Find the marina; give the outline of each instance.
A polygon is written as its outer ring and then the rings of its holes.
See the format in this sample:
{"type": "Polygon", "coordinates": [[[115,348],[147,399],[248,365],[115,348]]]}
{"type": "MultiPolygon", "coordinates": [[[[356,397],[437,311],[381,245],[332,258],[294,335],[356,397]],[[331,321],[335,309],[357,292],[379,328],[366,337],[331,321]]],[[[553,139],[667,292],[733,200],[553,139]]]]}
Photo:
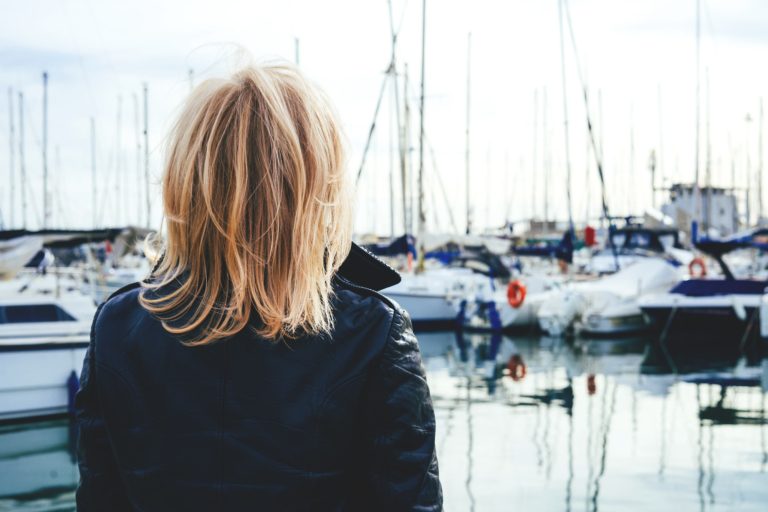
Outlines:
{"type": "MultiPolygon", "coordinates": [[[[350,1],[321,12],[307,1],[298,9],[274,5],[274,24],[268,15],[225,16],[233,7],[190,9],[191,29],[181,30],[167,12],[145,17],[146,6],[122,14],[74,0],[76,14],[55,30],[45,51],[24,33],[5,27],[20,44],[1,55],[0,84],[9,92],[0,137],[5,140],[0,182],[0,511],[73,511],[78,480],[75,402],[96,309],[121,288],[146,279],[159,264],[168,223],[161,196],[165,133],[178,106],[190,93],[215,83],[250,50],[300,71],[327,88],[345,131],[345,170],[355,206],[351,251],[363,251],[398,272],[401,281],[379,293],[406,312],[416,333],[436,416],[436,446],[446,511],[492,512],[512,509],[581,511],[652,510],[763,512],[768,506],[768,217],[765,197],[763,96],[768,77],[758,65],[768,52],[764,8],[696,0],[684,6],[639,5],[626,14],[607,1],[469,6],[386,0],[375,10],[350,1]],[[120,42],[116,22],[122,15],[155,34],[145,42],[120,42]],[[231,34],[250,43],[233,51],[208,47],[213,36],[229,40],[231,34]],[[360,23],[339,25],[336,10],[360,23]],[[253,36],[253,18],[266,35],[253,36]],[[294,9],[314,23],[296,22],[294,9]],[[208,16],[221,26],[208,31],[208,16]],[[167,44],[166,29],[179,45],[167,44]]],[[[45,40],[48,29],[34,24],[35,39],[45,40]]],[[[334,287],[347,280],[340,265],[334,287]]]]}

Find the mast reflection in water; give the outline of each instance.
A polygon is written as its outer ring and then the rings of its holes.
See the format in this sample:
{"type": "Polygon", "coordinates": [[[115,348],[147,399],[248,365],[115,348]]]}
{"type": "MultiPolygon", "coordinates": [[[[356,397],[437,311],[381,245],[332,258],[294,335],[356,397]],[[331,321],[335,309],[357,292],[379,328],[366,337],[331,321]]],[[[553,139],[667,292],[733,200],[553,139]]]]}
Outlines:
{"type": "Polygon", "coordinates": [[[765,510],[768,505],[768,398],[768,362],[754,353],[736,360],[686,359],[676,353],[673,372],[659,347],[642,339],[564,341],[557,339],[446,333],[424,333],[419,335],[437,414],[438,428],[438,456],[448,510],[500,511],[513,509],[582,511],[613,510],[765,510]]]}

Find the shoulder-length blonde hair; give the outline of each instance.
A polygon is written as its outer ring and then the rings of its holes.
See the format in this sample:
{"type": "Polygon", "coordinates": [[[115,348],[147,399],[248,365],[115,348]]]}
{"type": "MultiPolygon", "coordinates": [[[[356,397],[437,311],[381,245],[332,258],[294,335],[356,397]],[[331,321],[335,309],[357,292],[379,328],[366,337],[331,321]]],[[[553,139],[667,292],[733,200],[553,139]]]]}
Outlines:
{"type": "Polygon", "coordinates": [[[235,334],[251,323],[260,335],[272,339],[328,332],[332,327],[332,277],[347,256],[351,242],[351,196],[345,171],[341,135],[336,116],[323,94],[290,65],[248,66],[228,79],[207,80],[192,92],[172,131],[162,182],[164,215],[167,226],[164,255],[138,299],[143,307],[161,320],[165,329],[191,345],[202,345],[235,334]]]}

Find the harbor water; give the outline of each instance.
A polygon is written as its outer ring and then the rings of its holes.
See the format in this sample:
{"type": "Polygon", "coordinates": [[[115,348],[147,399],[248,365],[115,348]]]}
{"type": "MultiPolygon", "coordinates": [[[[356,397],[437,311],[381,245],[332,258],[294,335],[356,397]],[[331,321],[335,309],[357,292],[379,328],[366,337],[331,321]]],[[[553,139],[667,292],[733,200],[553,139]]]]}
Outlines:
{"type": "MultiPolygon", "coordinates": [[[[730,360],[668,361],[663,350],[644,339],[571,341],[538,337],[505,337],[451,332],[418,333],[437,416],[437,448],[447,511],[502,511],[518,509],[547,511],[648,510],[703,511],[763,511],[768,500],[768,362],[758,353],[730,360]]],[[[74,431],[67,418],[29,424],[11,424],[0,428],[0,511],[74,511],[74,492],[78,477],[74,451],[74,431]]]]}

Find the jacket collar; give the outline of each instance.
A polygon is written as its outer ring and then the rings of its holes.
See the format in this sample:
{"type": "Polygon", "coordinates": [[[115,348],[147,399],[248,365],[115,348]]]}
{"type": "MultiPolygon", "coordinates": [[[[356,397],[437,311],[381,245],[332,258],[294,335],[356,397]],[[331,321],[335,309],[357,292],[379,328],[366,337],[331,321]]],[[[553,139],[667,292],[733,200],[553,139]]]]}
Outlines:
{"type": "Polygon", "coordinates": [[[363,248],[353,242],[348,256],[341,266],[338,272],[339,276],[350,281],[354,284],[378,291],[391,286],[398,284],[401,280],[400,274],[381,260],[363,248]]]}

